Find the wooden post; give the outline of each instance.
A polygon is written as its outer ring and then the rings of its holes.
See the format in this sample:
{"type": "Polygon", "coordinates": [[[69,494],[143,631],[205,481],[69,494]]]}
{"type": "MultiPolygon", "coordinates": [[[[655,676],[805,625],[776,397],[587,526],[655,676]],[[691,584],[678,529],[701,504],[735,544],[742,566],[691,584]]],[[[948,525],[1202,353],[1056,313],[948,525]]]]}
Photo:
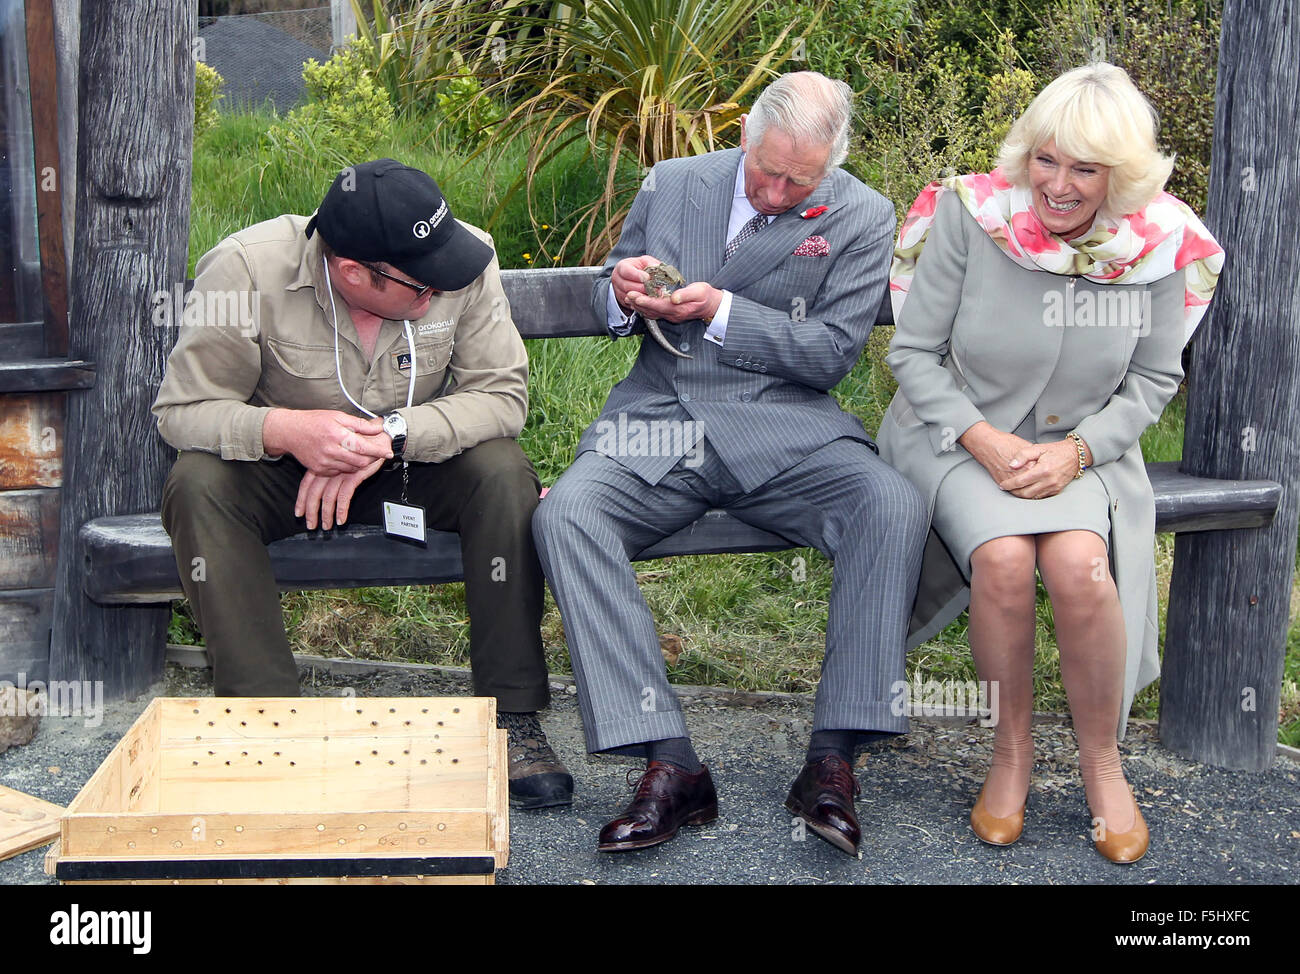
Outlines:
{"type": "Polygon", "coordinates": [[[1165,746],[1202,762],[1237,769],[1263,769],[1273,763],[1300,506],[1296,424],[1300,415],[1300,219],[1300,150],[1293,131],[1300,78],[1300,21],[1288,0],[1227,0],[1222,21],[1208,226],[1226,250],[1226,263],[1210,313],[1193,344],[1182,470],[1194,475],[1277,480],[1285,488],[1275,519],[1269,528],[1177,536],[1161,686],[1160,735],[1165,746]]]}
{"type": "Polygon", "coordinates": [[[70,354],[97,364],[98,379],[94,388],[69,395],[50,670],[52,679],[102,680],[108,697],[138,694],[161,676],[169,607],[141,611],[98,606],[84,597],[76,534],[81,524],[96,516],[157,510],[172,456],[159,437],[150,410],[174,335],[152,323],[153,295],[185,280],[190,196],[194,78],[192,47],[194,28],[192,0],[119,0],[113,3],[92,3],[82,6],[78,173],[75,245],[77,272],[73,279],[70,354]]]}
{"type": "Polygon", "coordinates": [[[28,0],[25,5],[33,130],[39,248],[41,261],[45,355],[53,357],[67,356],[68,347],[68,326],[67,267],[64,249],[64,231],[61,201],[63,168],[60,162],[58,111],[57,54],[52,0],[28,0]]]}

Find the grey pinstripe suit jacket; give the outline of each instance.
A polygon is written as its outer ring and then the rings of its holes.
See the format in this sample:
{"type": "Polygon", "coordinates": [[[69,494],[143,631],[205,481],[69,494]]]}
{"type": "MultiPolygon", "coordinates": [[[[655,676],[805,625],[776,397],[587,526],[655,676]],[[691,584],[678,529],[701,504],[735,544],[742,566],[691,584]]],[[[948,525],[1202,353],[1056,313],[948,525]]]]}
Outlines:
{"type": "MultiPolygon", "coordinates": [[[[599,419],[583,435],[576,453],[595,450],[601,421],[617,423],[620,413],[641,422],[694,420],[742,487],[750,492],[834,439],[848,437],[875,446],[859,419],[842,411],[827,392],[853,368],[869,335],[886,286],[895,229],[894,208],[885,198],[841,169],[832,170],[804,203],[783,213],[741,247],[724,267],[722,258],[741,150],[732,148],[693,158],[662,161],[647,175],[625,221],[619,242],[610,254],[593,288],[592,311],[604,323],[612,269],[621,258],[649,254],[678,267],[687,282],[703,281],[734,293],[723,348],[704,340],[705,322],[659,323],[671,342],[689,348],[693,360],[674,358],[652,341],[644,341],[630,374],[613,388],[599,419]],[[793,256],[794,250],[812,234],[827,240],[828,256],[793,256]],[[799,214],[821,204],[828,208],[822,215],[804,220],[799,214]]],[[[650,484],[656,484],[684,454],[613,457],[650,484]]]]}

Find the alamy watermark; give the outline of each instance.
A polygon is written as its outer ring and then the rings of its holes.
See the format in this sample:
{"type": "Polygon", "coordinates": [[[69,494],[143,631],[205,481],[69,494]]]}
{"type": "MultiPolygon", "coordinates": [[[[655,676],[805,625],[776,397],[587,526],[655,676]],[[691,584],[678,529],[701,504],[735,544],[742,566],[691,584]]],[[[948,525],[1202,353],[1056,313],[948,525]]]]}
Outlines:
{"type": "Polygon", "coordinates": [[[917,670],[912,681],[898,680],[891,684],[891,713],[897,716],[956,717],[977,717],[981,726],[990,727],[997,725],[999,711],[998,704],[999,690],[997,681],[923,680],[922,674],[917,670]]]}
{"type": "Polygon", "coordinates": [[[94,728],[103,722],[104,681],[27,681],[24,671],[17,674],[17,682],[0,681],[0,717],[56,716],[61,717],[83,717],[85,727],[94,728]]]}
{"type": "Polygon", "coordinates": [[[704,431],[702,422],[691,420],[629,420],[627,414],[620,412],[616,421],[604,419],[596,423],[595,451],[611,457],[684,457],[684,466],[697,469],[703,462],[704,431]]]}
{"type": "Polygon", "coordinates": [[[177,283],[169,290],[156,290],[151,297],[151,319],[155,327],[190,327],[211,326],[236,328],[244,337],[251,337],[257,333],[260,292],[256,290],[239,289],[231,290],[210,289],[201,292],[196,288],[185,294],[182,284],[177,283]]]}
{"type": "Polygon", "coordinates": [[[1049,290],[1043,294],[1044,309],[1043,320],[1048,327],[1102,327],[1131,328],[1137,337],[1149,336],[1151,325],[1151,299],[1149,291],[1125,290],[1106,287],[1097,291],[1069,287],[1064,290],[1049,290]]]}

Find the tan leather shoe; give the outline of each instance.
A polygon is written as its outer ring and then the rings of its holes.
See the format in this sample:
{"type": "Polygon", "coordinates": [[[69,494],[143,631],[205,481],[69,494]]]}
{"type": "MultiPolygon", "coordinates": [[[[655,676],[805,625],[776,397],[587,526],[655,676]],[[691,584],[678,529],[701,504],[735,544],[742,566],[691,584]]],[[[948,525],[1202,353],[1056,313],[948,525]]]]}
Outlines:
{"type": "Polygon", "coordinates": [[[1025,805],[1012,815],[1004,817],[995,817],[988,812],[984,804],[984,791],[983,786],[970,815],[971,828],[980,840],[990,845],[1001,846],[1011,845],[1018,840],[1023,830],[1025,805]]]}
{"type": "Polygon", "coordinates": [[[1149,844],[1149,832],[1136,801],[1134,801],[1134,825],[1130,830],[1120,833],[1102,828],[1101,837],[1093,839],[1096,849],[1106,858],[1117,863],[1132,863],[1140,859],[1147,851],[1149,844]]]}

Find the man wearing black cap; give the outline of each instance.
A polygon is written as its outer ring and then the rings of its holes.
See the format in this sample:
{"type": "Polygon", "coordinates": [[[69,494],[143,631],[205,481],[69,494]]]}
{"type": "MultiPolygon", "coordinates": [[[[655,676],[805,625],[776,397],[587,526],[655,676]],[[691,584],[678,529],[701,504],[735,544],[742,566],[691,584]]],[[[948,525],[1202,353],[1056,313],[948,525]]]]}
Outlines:
{"type": "Polygon", "coordinates": [[[550,747],[535,715],[550,699],[541,639],[542,579],[529,529],[540,482],[515,440],[527,412],[527,357],[503,292],[490,236],[456,220],[434,180],[417,170],[385,158],[346,169],[336,179],[312,218],[285,214],[225,238],[201,259],[154,409],[161,436],[181,453],[164,489],[162,516],[176,554],[182,585],[204,635],[218,695],[293,696],[300,690],[265,544],[304,530],[356,522],[384,524],[397,536],[422,536],[427,529],[458,530],[462,545],[475,693],[495,697],[510,743],[510,797],[518,807],[570,804],[573,781],[550,747]]]}

